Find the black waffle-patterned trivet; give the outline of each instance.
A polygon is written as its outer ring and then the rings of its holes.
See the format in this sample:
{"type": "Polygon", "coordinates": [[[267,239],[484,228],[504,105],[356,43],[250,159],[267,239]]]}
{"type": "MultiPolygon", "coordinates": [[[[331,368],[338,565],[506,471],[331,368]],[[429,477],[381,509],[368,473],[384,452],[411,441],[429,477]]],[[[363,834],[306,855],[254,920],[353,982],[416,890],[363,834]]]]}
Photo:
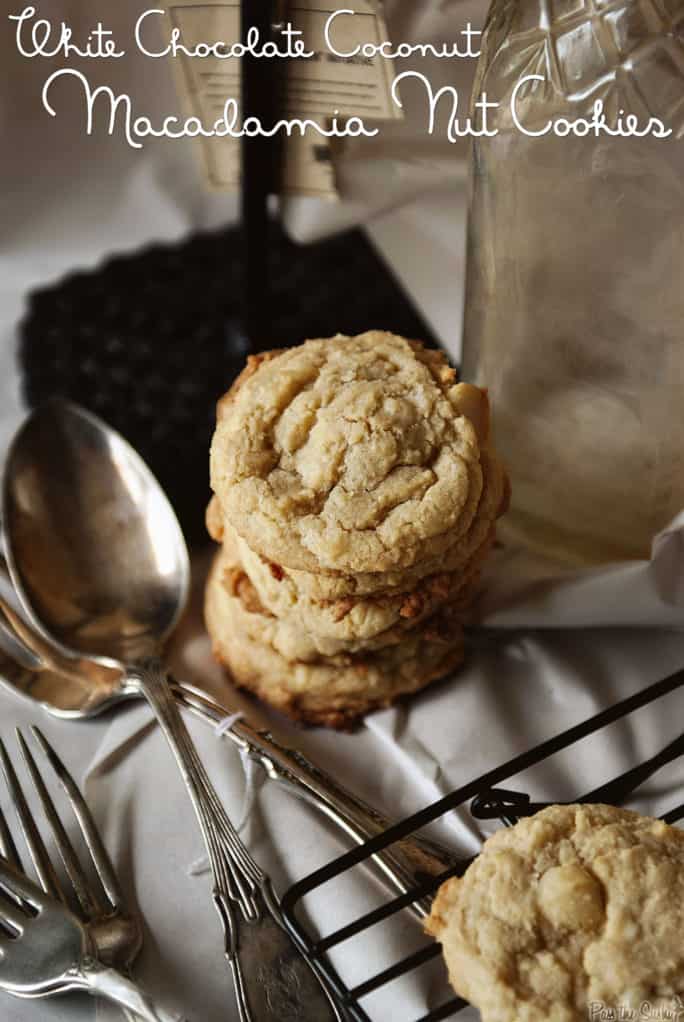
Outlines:
{"type": "MultiPolygon", "coordinates": [[[[95,272],[73,274],[55,286],[31,293],[21,331],[19,353],[26,402],[31,406],[56,395],[67,397],[94,411],[125,436],[136,447],[158,477],[175,506],[190,542],[204,539],[203,515],[208,496],[208,449],[214,425],[215,403],[242,367],[247,353],[239,324],[242,285],[242,247],[238,229],[196,235],[177,245],[156,245],[129,256],[113,258],[95,272]]],[[[265,349],[300,343],[303,339],[379,328],[435,343],[430,330],[360,230],[304,247],[293,244],[275,224],[270,235],[269,329],[259,348],[265,349]]]]}

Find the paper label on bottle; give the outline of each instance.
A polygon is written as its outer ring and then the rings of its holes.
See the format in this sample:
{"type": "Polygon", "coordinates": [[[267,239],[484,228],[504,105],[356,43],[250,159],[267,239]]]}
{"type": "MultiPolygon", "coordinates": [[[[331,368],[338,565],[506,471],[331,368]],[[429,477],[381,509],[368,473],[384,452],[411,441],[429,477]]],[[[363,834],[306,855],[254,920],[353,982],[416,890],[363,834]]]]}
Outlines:
{"type": "MultiPolygon", "coordinates": [[[[377,45],[389,39],[381,7],[377,0],[345,0],[344,8],[355,13],[335,16],[333,24],[328,19],[340,9],[339,0],[295,0],[287,6],[286,20],[303,34],[297,37],[314,57],[263,58],[264,73],[283,73],[281,108],[277,119],[310,119],[328,129],[334,116],[341,127],[348,117],[362,117],[369,127],[376,121],[401,118],[402,112],[391,100],[392,61],[382,57],[342,59],[326,45],[325,32],[328,23],[334,50],[345,53],[367,42],[377,45]]],[[[206,127],[212,126],[222,115],[227,98],[232,98],[240,105],[240,58],[191,57],[181,53],[173,61],[177,88],[189,116],[198,117],[206,127]]],[[[291,133],[278,136],[283,145],[282,193],[337,198],[333,159],[334,145],[342,145],[345,139],[330,139],[310,128],[302,135],[296,127],[291,133]]],[[[192,51],[200,43],[224,42],[228,48],[241,39],[239,2],[208,3],[204,0],[184,0],[167,6],[165,20],[167,34],[177,28],[182,45],[192,51]]],[[[205,174],[209,185],[223,191],[238,188],[240,180],[240,140],[235,138],[200,138],[205,174]]]]}

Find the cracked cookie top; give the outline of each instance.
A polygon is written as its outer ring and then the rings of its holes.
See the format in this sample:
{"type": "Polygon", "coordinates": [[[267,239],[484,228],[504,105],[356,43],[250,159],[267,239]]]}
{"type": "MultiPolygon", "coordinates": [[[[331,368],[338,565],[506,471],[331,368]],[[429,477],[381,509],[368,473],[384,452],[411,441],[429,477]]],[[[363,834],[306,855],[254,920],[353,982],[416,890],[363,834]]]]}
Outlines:
{"type": "Polygon", "coordinates": [[[410,568],[422,560],[437,557],[468,532],[479,505],[483,482],[479,448],[488,431],[486,396],[477,388],[458,382],[442,354],[387,333],[372,331],[358,336],[309,341],[296,348],[255,357],[219,405],[217,427],[211,449],[211,482],[226,519],[255,551],[291,569],[334,574],[338,572],[385,572],[410,568]]]}

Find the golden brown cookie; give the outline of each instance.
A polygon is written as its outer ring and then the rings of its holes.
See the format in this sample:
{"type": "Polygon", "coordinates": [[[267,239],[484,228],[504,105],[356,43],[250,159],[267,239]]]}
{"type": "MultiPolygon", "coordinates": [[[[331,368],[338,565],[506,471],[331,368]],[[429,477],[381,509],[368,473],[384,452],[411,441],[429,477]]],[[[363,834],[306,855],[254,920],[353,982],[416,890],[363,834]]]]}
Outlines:
{"type": "MultiPolygon", "coordinates": [[[[456,576],[466,565],[486,556],[494,540],[496,519],[507,510],[510,491],[506,474],[496,457],[488,449],[482,449],[480,457],[483,475],[483,489],[474,520],[466,535],[457,539],[441,556],[420,561],[411,568],[389,572],[371,572],[348,574],[342,572],[323,574],[289,568],[274,559],[258,554],[240,537],[241,551],[250,550],[252,558],[258,557],[261,564],[266,565],[274,585],[261,583],[261,571],[250,558],[247,567],[262,596],[263,602],[275,613],[284,612],[303,600],[314,603],[331,604],[351,598],[356,600],[372,595],[394,597],[409,591],[419,593],[424,584],[429,591],[434,584],[433,579],[446,575],[456,576]]],[[[226,525],[218,497],[214,496],[207,509],[207,528],[213,539],[220,543],[224,540],[226,525]]]]}
{"type": "Polygon", "coordinates": [[[456,572],[443,572],[423,579],[414,590],[328,600],[315,600],[298,591],[297,578],[255,554],[229,525],[223,531],[222,557],[225,568],[239,568],[247,577],[255,592],[251,602],[258,601],[263,613],[278,620],[268,631],[276,630],[280,641],[272,640],[272,644],[285,656],[303,660],[380,647],[398,641],[407,630],[414,627],[446,605],[464,608],[473,602],[483,561],[493,542],[491,532],[470,560],[456,572]]]}
{"type": "Polygon", "coordinates": [[[264,615],[259,604],[250,604],[250,594],[255,593],[246,576],[234,580],[237,590],[226,584],[225,567],[219,555],[215,560],[206,589],[205,618],[215,655],[230,671],[236,684],[253,692],[260,698],[299,721],[345,729],[351,727],[367,712],[389,705],[401,696],[417,691],[460,664],[463,658],[463,639],[460,624],[438,617],[407,633],[407,637],[395,644],[376,651],[319,659],[309,662],[285,658],[269,641],[269,628],[277,627],[277,620],[264,615]]]}
{"type": "Polygon", "coordinates": [[[450,879],[440,888],[426,927],[442,944],[453,989],[479,1009],[483,1022],[585,1022],[592,1018],[640,1018],[641,1006],[648,1002],[653,1018],[676,1018],[684,991],[684,832],[640,814],[601,805],[553,806],[491,837],[462,879],[450,879]]]}
{"type": "Polygon", "coordinates": [[[316,630],[301,618],[301,606],[288,614],[275,614],[265,605],[258,590],[231,542],[225,542],[217,556],[223,584],[231,595],[242,605],[234,608],[234,616],[243,631],[270,645],[286,659],[313,662],[321,659],[373,651],[401,642],[410,630],[418,627],[441,610],[449,614],[450,620],[464,623],[468,609],[472,604],[480,570],[479,563],[460,577],[460,585],[449,590],[439,588],[445,584],[436,581],[431,612],[427,613],[428,594],[402,594],[401,599],[375,598],[341,601],[334,605],[341,617],[325,616],[325,608],[319,607],[315,615],[316,630]]]}
{"type": "Polygon", "coordinates": [[[355,337],[313,341],[253,363],[219,405],[218,422],[211,453],[211,481],[225,517],[253,550],[285,567],[316,574],[400,572],[428,559],[438,559],[469,531],[480,503],[483,481],[479,429],[487,442],[488,414],[483,391],[457,382],[443,356],[390,334],[374,331],[355,337]]]}

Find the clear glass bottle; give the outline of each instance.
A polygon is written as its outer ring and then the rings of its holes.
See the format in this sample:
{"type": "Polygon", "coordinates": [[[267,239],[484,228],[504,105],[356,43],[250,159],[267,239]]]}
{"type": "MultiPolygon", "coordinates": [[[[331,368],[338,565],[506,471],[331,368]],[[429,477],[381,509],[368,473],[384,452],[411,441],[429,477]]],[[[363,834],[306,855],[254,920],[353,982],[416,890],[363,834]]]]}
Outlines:
{"type": "Polygon", "coordinates": [[[492,121],[499,134],[473,140],[464,337],[463,376],[489,388],[494,409],[497,444],[509,467],[513,486],[512,510],[503,523],[503,538],[524,543],[539,551],[582,563],[648,556],[651,537],[684,507],[684,80],[684,0],[493,0],[485,32],[473,98],[499,103],[492,121]],[[672,131],[671,137],[616,137],[606,134],[528,137],[514,122],[510,104],[520,79],[533,74],[541,78],[517,87],[516,115],[527,131],[541,131],[550,121],[591,117],[596,100],[602,101],[609,127],[635,113],[642,129],[656,116],[672,131]]]}

